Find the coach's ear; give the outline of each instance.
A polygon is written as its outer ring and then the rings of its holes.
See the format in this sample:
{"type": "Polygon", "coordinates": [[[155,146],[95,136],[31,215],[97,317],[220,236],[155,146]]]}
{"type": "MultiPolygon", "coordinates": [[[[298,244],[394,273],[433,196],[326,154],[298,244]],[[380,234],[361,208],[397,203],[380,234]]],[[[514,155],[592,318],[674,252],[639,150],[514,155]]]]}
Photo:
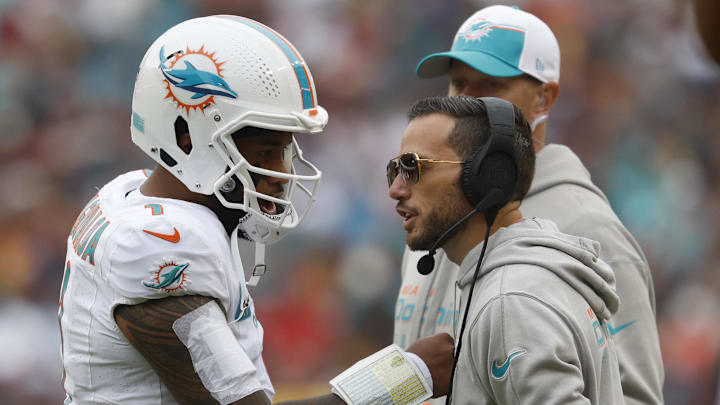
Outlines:
{"type": "Polygon", "coordinates": [[[540,85],[537,89],[535,108],[535,116],[547,115],[554,105],[559,94],[559,85],[555,82],[548,82],[540,85]]]}

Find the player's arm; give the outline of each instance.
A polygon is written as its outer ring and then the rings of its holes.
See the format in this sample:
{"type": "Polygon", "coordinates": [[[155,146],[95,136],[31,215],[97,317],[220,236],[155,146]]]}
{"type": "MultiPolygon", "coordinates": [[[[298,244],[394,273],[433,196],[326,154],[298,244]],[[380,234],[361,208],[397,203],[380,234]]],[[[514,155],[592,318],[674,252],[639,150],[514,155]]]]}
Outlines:
{"type": "MultiPolygon", "coordinates": [[[[212,298],[194,295],[151,300],[137,305],[119,305],[114,312],[115,322],[131,344],[142,354],[180,404],[218,404],[204,386],[196,373],[188,350],[175,333],[172,326],[177,319],[193,311],[212,300],[212,298]]],[[[259,392],[266,399],[265,393],[259,392]]]]}
{"type": "MultiPolygon", "coordinates": [[[[201,380],[195,371],[188,349],[180,340],[172,328],[177,319],[193,311],[210,302],[212,298],[201,296],[181,296],[148,301],[137,305],[122,305],[115,308],[114,316],[117,324],[130,343],[136,348],[150,364],[179,403],[184,404],[214,404],[218,403],[204,386],[201,380]]],[[[309,399],[283,402],[288,405],[329,405],[346,403],[334,393],[309,399]]],[[[263,391],[258,391],[232,403],[234,405],[269,405],[270,401],[263,391]]]]}
{"type": "MultiPolygon", "coordinates": [[[[195,370],[189,350],[172,329],[176,320],[214,300],[206,296],[191,295],[189,296],[170,297],[149,301],[135,305],[122,305],[115,308],[114,316],[117,324],[128,340],[143,356],[147,360],[178,402],[182,404],[217,404],[218,402],[206,388],[195,370]]],[[[259,390],[231,403],[235,405],[269,405],[270,401],[264,392],[259,390]]],[[[330,404],[343,403],[336,395],[337,401],[311,402],[315,404],[330,404]]]]}

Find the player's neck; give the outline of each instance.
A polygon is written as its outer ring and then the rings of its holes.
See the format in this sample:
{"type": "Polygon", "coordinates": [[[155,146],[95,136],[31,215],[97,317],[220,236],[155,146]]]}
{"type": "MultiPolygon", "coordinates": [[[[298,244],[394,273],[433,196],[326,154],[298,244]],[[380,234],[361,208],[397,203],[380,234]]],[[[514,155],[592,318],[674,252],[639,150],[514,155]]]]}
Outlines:
{"type": "Polygon", "coordinates": [[[153,197],[177,199],[200,204],[205,205],[203,197],[206,196],[200,194],[191,192],[184,184],[165,169],[159,165],[154,168],[152,173],[140,187],[140,191],[143,195],[153,197]]]}
{"type": "MultiPolygon", "coordinates": [[[[449,259],[455,264],[460,265],[466,256],[471,250],[485,239],[485,234],[487,229],[484,214],[478,213],[471,218],[463,229],[448,240],[442,247],[449,259]]],[[[519,209],[520,202],[513,201],[502,208],[494,221],[490,230],[490,237],[500,228],[509,226],[515,223],[522,221],[522,215],[519,209]]]]}
{"type": "Polygon", "coordinates": [[[161,166],[156,166],[152,173],[140,187],[140,192],[144,195],[150,197],[168,198],[186,201],[202,205],[210,209],[219,219],[229,236],[237,225],[240,217],[243,215],[243,211],[225,208],[217,199],[214,195],[205,195],[198,193],[191,192],[182,182],[161,166]]]}

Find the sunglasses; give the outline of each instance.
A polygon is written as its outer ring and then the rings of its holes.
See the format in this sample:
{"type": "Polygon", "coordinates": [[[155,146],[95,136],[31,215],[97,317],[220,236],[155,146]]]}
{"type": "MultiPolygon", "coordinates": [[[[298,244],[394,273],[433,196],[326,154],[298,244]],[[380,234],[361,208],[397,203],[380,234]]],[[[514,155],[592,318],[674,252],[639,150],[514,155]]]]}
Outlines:
{"type": "Polygon", "coordinates": [[[410,186],[415,184],[419,181],[422,167],[421,163],[439,163],[462,164],[466,162],[460,161],[453,161],[429,159],[425,159],[419,158],[418,154],[413,152],[407,152],[389,161],[386,169],[386,173],[388,182],[388,187],[390,187],[399,173],[404,183],[410,186]]]}

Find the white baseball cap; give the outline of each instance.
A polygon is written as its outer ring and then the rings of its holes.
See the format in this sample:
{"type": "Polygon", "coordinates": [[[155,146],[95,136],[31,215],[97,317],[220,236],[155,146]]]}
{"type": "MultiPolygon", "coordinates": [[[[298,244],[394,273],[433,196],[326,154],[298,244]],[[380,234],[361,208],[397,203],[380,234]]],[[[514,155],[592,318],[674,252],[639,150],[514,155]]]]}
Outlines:
{"type": "Polygon", "coordinates": [[[457,33],[450,51],[428,55],[417,65],[416,74],[423,78],[448,74],[451,59],[457,59],[485,74],[498,77],[509,77],[527,74],[543,82],[559,82],[560,56],[558,42],[550,29],[542,20],[531,14],[514,7],[496,5],[480,9],[463,23],[457,33]]]}

